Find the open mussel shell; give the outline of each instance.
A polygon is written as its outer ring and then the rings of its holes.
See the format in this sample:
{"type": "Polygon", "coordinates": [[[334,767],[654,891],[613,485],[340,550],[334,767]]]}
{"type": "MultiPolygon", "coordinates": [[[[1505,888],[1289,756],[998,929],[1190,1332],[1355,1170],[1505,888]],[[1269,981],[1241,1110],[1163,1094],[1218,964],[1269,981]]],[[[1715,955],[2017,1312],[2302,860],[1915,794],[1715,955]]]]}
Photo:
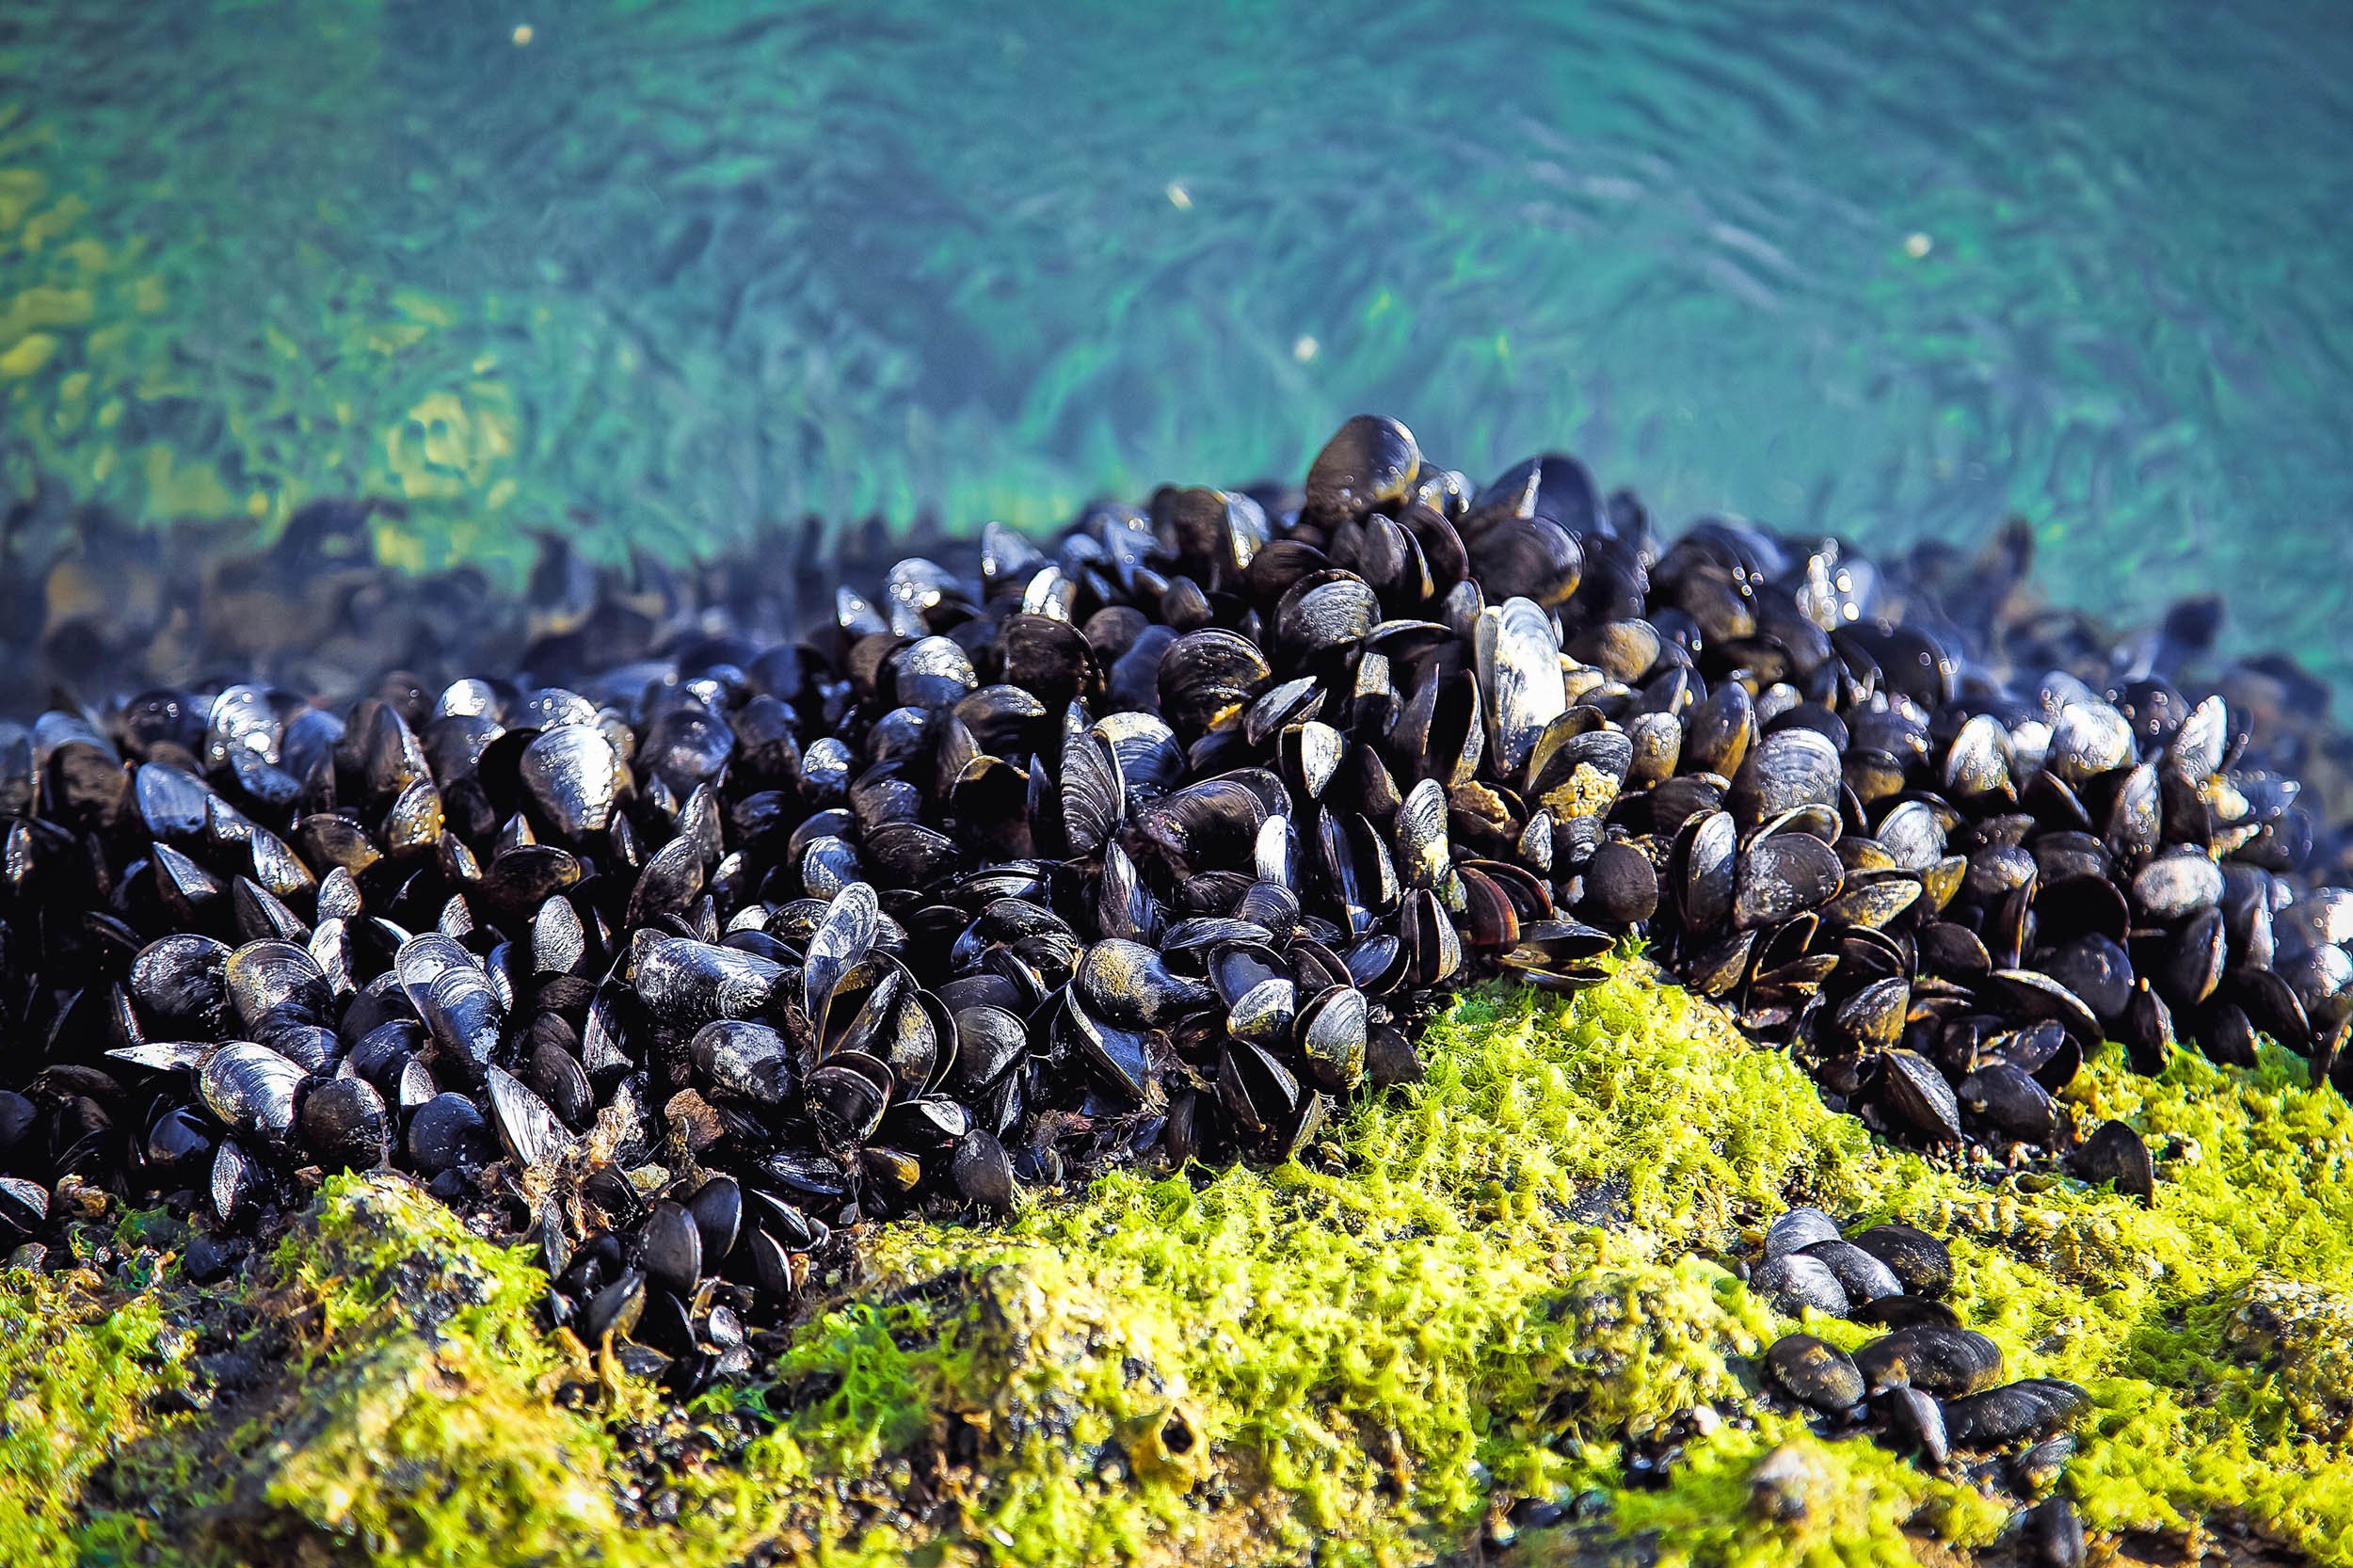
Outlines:
{"type": "Polygon", "coordinates": [[[566,1129],[545,1100],[522,1081],[494,1064],[486,1068],[488,1095],[492,1112],[491,1120],[504,1148],[526,1170],[550,1163],[561,1154],[568,1140],[566,1129]]]}
{"type": "Polygon", "coordinates": [[[2030,969],[1999,969],[1987,976],[1984,987],[2011,1016],[2031,1021],[2044,1019],[2058,1022],[2088,1049],[2095,1048],[2103,1036],[2099,1019],[2081,999],[2052,977],[2030,969]]]}
{"type": "Polygon", "coordinates": [[[50,1192],[36,1183],[22,1177],[0,1176],[0,1240],[14,1240],[36,1235],[42,1229],[49,1216],[50,1192]]]}
{"type": "Polygon", "coordinates": [[[802,1007],[822,1039],[832,1000],[845,975],[867,957],[879,929],[879,904],[872,887],[856,882],[842,888],[830,898],[824,918],[809,939],[802,971],[802,1007]]]}
{"type": "Polygon", "coordinates": [[[1930,1143],[1959,1142],[1962,1136],[1960,1102],[1954,1090],[1935,1065],[1912,1049],[1889,1049],[1872,1058],[1879,1071],[1872,1088],[1878,1102],[1885,1108],[1892,1126],[1909,1137],[1930,1143]]]}
{"type": "Polygon", "coordinates": [[[624,1270],[594,1293],[580,1313],[576,1327],[581,1337],[591,1346],[607,1345],[634,1334],[647,1310],[647,1281],[644,1272],[632,1266],[624,1270]]]}
{"type": "Polygon", "coordinates": [[[545,1030],[535,1020],[531,1048],[519,1075],[541,1098],[564,1125],[574,1132],[586,1130],[595,1118],[597,1108],[594,1089],[577,1050],[576,1038],[558,1014],[541,1014],[540,1020],[555,1020],[545,1030]]]}
{"type": "Polygon", "coordinates": [[[1293,1074],[1271,1052],[1245,1040],[1229,1040],[1220,1055],[1216,1080],[1218,1100],[1236,1125],[1253,1133],[1265,1133],[1281,1126],[1297,1112],[1306,1092],[1293,1074]]]}
{"type": "Polygon", "coordinates": [[[216,1147],[209,1179],[209,1195],[216,1219],[223,1225],[238,1224],[265,1195],[266,1175],[235,1138],[224,1138],[216,1147]]]}
{"type": "Polygon", "coordinates": [[[855,1144],[872,1136],[879,1127],[888,1104],[893,1080],[888,1067],[862,1053],[843,1051],[810,1072],[805,1091],[809,1112],[836,1141],[855,1144]]]}
{"type": "Polygon", "coordinates": [[[1101,1018],[1084,1000],[1074,984],[1058,1006],[1056,1038],[1090,1064],[1102,1080],[1128,1100],[1141,1102],[1151,1094],[1154,1079],[1148,1037],[1144,1032],[1118,1027],[1101,1018]]]}

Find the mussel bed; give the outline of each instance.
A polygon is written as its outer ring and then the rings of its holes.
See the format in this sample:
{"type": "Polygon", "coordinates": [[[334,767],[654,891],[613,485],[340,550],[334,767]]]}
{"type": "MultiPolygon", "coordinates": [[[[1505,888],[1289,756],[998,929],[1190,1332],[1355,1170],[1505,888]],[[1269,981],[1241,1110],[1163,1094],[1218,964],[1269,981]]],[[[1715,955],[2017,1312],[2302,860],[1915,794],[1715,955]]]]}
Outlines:
{"type": "Polygon", "coordinates": [[[14,1042],[0,1094],[0,1240],[34,1262],[55,1215],[100,1192],[193,1213],[224,1238],[264,1234],[328,1172],[389,1164],[542,1253],[552,1323],[642,1352],[683,1391],[749,1369],[748,1331],[788,1318],[811,1272],[863,1224],[910,1212],[993,1212],[1118,1164],[1310,1160],[1336,1105],[1417,1078],[1416,1028],[1453,990],[1496,973],[1576,990],[1627,941],[1804,1064],[1827,1100],[1894,1140],[1990,1165],[2046,1160],[2148,1201],[2163,1173],[2129,1127],[2079,1128],[2059,1091],[2105,1039],[2153,1072],[2185,1042],[2230,1064],[2274,1037],[2344,1093],[2353,998],[2353,840],[2323,807],[2346,753],[2310,682],[2277,658],[2214,666],[2215,606],[2193,602],[2133,637],[2031,602],[2021,528],[1975,559],[1933,548],[1877,563],[1843,543],[1707,519],[1665,542],[1635,499],[1550,454],[1481,486],[1430,459],[1397,421],[1359,415],[1327,443],[1298,488],[1162,488],[1142,506],[1092,505],[1049,547],[996,525],[835,592],[826,625],[792,641],[704,601],[652,616],[612,584],[509,668],[429,682],[396,672],[351,703],[268,682],[200,681],[59,705],[0,732],[0,1012],[14,1042]]]}

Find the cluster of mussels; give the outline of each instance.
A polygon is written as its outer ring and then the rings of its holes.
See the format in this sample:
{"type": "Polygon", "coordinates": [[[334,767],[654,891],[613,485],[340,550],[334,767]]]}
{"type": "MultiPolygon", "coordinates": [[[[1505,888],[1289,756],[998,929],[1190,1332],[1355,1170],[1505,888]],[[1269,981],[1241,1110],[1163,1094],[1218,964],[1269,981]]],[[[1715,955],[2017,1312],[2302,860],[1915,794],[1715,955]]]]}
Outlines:
{"type": "Polygon", "coordinates": [[[391,1164],[541,1238],[557,1317],[594,1339],[633,1335],[697,1377],[741,1363],[744,1326],[781,1313],[837,1231],[931,1205],[989,1208],[1117,1160],[1275,1159],[1306,1151],[1338,1098],[1417,1075],[1412,1028],[1448,990],[1502,969],[1571,989],[1627,934],[1763,1037],[1790,1045],[1833,1099],[1903,1139],[2065,1155],[2147,1191],[2146,1150],[2082,1148],[2051,1095],[2107,1034],[2154,1068],[2183,1033],[2229,1061],[2268,1033],[2329,1071],[2353,1006],[2353,894],[2312,885],[2314,824],[2238,707],[2137,669],[2100,691],[2071,676],[2001,682],[1939,620],[1888,621],[1872,569],[1840,546],[1708,521],[1664,547],[1629,495],[1603,499],[1571,458],[1530,459],[1483,489],[1424,458],[1397,422],[1364,415],[1340,429],[1294,493],[1163,488],[1144,507],[1094,506],[1048,551],[991,525],[971,571],[904,558],[811,641],[766,644],[709,622],[648,661],[548,678],[392,679],[346,709],[262,683],[159,689],[0,730],[0,1016],[13,1042],[0,1119],[0,1237],[35,1237],[62,1184],[179,1200],[230,1229],[260,1224],[330,1170],[391,1164]]]}
{"type": "Polygon", "coordinates": [[[1790,1315],[1811,1310],[1888,1329],[1849,1354],[1816,1336],[1795,1332],[1775,1341],[1762,1360],[1769,1390],[1813,1416],[1816,1430],[1827,1437],[1866,1434],[1933,1471],[1952,1470],[1989,1494],[2044,1499],[2023,1510],[2016,1526],[2024,1559],[2050,1568],[2077,1568],[2084,1557],[2081,1525],[2064,1495],[2049,1495],[2075,1448],[2066,1430],[2091,1405],[2087,1390],[2064,1380],[2042,1377],[2002,1382],[2002,1352],[1990,1337],[1963,1327],[1944,1298],[1953,1278],[1949,1252],[1941,1240],[1909,1224],[1881,1224],[1846,1238],[1835,1221],[1818,1209],[1797,1208],[1771,1224],[1749,1283],[1790,1315]]]}

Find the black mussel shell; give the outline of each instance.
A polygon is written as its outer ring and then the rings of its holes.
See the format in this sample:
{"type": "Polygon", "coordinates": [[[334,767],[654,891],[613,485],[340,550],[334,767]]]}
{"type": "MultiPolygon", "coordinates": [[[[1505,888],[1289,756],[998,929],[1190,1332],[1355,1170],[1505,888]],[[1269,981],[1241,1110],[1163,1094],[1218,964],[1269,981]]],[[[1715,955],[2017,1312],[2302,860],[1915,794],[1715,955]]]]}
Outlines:
{"type": "Polygon", "coordinates": [[[1884,1264],[1901,1283],[1906,1294],[1931,1299],[1941,1298],[1950,1288],[1953,1276],[1950,1250],[1943,1240],[1913,1226],[1897,1223],[1877,1224],[1851,1235],[1849,1240],[1884,1264]]]}
{"type": "Polygon", "coordinates": [[[2073,1157],[2075,1173],[2092,1184],[2112,1184],[2118,1192],[2147,1205],[2155,1200],[2155,1170],[2150,1151],[2141,1136],[2123,1122],[2105,1121],[2091,1132],[2073,1157]]]}
{"type": "Polygon", "coordinates": [[[1797,1251],[1764,1259],[1750,1274],[1749,1287],[1766,1297],[1781,1310],[1794,1316],[1810,1309],[1833,1317],[1845,1317],[1851,1305],[1846,1291],[1828,1263],[1797,1251]]]}
{"type": "Polygon", "coordinates": [[[2001,1375],[2002,1356],[1999,1347],[1986,1336],[1959,1327],[1917,1322],[1868,1342],[1855,1352],[1854,1362],[1872,1389],[1904,1385],[1946,1397],[1972,1394],[1989,1386],[2001,1375]]]}
{"type": "Polygon", "coordinates": [[[1865,1381],[1852,1357],[1812,1335],[1792,1334],[1775,1342],[1764,1357],[1764,1370],[1775,1385],[1801,1404],[1826,1415],[1837,1415],[1860,1403],[1866,1391],[1865,1381]]]}
{"type": "Polygon", "coordinates": [[[1842,1239],[1814,1242],[1791,1256],[1808,1257],[1826,1265],[1838,1281],[1850,1305],[1903,1293],[1903,1285],[1888,1267],[1868,1252],[1842,1239]]]}
{"type": "Polygon", "coordinates": [[[316,1084],[302,1097],[299,1114],[300,1140],[306,1153],[321,1166],[330,1171],[368,1169],[383,1162],[391,1148],[392,1119],[382,1095],[369,1082],[360,1078],[337,1078],[316,1084]]]}

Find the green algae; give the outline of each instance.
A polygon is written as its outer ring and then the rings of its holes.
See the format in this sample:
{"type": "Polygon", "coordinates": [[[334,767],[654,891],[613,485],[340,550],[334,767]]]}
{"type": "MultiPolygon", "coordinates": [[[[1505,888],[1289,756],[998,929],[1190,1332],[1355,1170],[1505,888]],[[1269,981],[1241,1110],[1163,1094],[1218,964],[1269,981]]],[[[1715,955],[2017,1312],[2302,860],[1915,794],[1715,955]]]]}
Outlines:
{"type": "MultiPolygon", "coordinates": [[[[1410,1560],[1465,1543],[1500,1496],[1568,1497],[1598,1490],[1672,1556],[1802,1561],[1829,1552],[1909,1560],[1908,1524],[1981,1544],[2001,1521],[1981,1499],[1865,1448],[1837,1448],[1831,1489],[1854,1502],[1808,1530],[1750,1528],[1730,1554],[1721,1539],[1741,1515],[1719,1495],[1728,1473],[1744,1499],[1753,1436],[1719,1423],[1666,1495],[1627,1492],[1620,1447],[1698,1405],[1743,1405],[1745,1368],[1774,1324],[1726,1272],[1686,1252],[1717,1243],[1795,1191],[1827,1194],[1869,1149],[1862,1132],[1821,1110],[1784,1058],[1742,1049],[1713,1015],[1629,973],[1581,998],[1573,1011],[1504,992],[1469,999],[1428,1040],[1429,1080],[1418,1092],[1363,1109],[1343,1130],[1336,1170],[1228,1171],[1205,1183],[1113,1176],[1076,1207],[1032,1208],[987,1245],[1001,1268],[1033,1248],[1065,1275],[1078,1260],[1130,1314],[1169,1319],[1204,1350],[1176,1361],[1187,1400],[1228,1475],[1211,1496],[1285,1499],[1255,1556],[1278,1561],[1316,1548],[1332,1560],[1410,1560]],[[1625,1178],[1624,1223],[1592,1227],[1572,1218],[1612,1176],[1625,1178]]],[[[1023,1454],[1021,1485],[981,1492],[960,1510],[966,1534],[1003,1541],[1017,1560],[1088,1561],[1168,1505],[1150,1484],[1105,1487],[1090,1468],[1094,1448],[1062,1443],[1023,1454]],[[1094,1518],[1098,1539],[1072,1542],[1060,1522],[1094,1518]]],[[[1002,1395],[947,1357],[845,1382],[838,1400],[885,1414],[867,1430],[887,1430],[919,1412],[1002,1395]]],[[[973,1238],[886,1236],[875,1263],[882,1280],[920,1279],[968,1262],[973,1238]]],[[[785,1429],[802,1445],[838,1441],[845,1408],[820,1406],[785,1429]]],[[[1220,1509],[1187,1492],[1193,1530],[1215,1530],[1220,1509]]],[[[1134,1412],[1137,1396],[1102,1386],[1098,1413],[1134,1412]]],[[[1184,1560],[1199,1543],[1178,1537],[1168,1556],[1184,1560]]],[[[864,1445],[840,1453],[854,1465],[872,1457],[864,1445]]]]}
{"type": "Polygon", "coordinates": [[[533,1307],[544,1286],[522,1253],[482,1241],[413,1185],[394,1177],[337,1179],[238,1289],[235,1341],[265,1360],[264,1374],[190,1412],[152,1422],[114,1446],[70,1543],[79,1560],[113,1563],[652,1563],[667,1552],[664,1542],[622,1526],[612,1410],[553,1396],[583,1374],[578,1348],[538,1332],[533,1307]]]}
{"type": "Polygon", "coordinates": [[[177,1359],[184,1335],[166,1324],[162,1301],[151,1290],[110,1289],[96,1274],[80,1269],[56,1275],[13,1269],[0,1275],[0,1560],[28,1568],[76,1562],[77,1504],[91,1474],[146,1432],[152,1400],[186,1380],[177,1359]]]}
{"type": "Polygon", "coordinates": [[[321,1205],[316,1223],[292,1235],[274,1259],[278,1288],[319,1304],[318,1321],[271,1393],[240,1424],[250,1439],[229,1447],[240,1458],[218,1482],[204,1521],[216,1537],[242,1556],[320,1556],[324,1547],[409,1562],[591,1560],[616,1528],[615,1499],[600,1475],[611,1462],[611,1441],[599,1423],[552,1405],[536,1385],[561,1366],[561,1352],[535,1330],[531,1313],[543,1287],[520,1254],[475,1242],[440,1207],[403,1183],[353,1181],[321,1205]]]}
{"type": "MultiPolygon", "coordinates": [[[[1521,1561],[1589,1560],[1611,1541],[1651,1561],[1743,1564],[1895,1562],[1993,1543],[2004,1509],[1862,1442],[1828,1443],[1753,1405],[1753,1354],[1785,1325],[1716,1263],[1788,1201],[1812,1201],[1861,1221],[1903,1216],[1953,1237],[1959,1310],[2003,1343],[2012,1371],[2073,1377],[2096,1398],[2063,1484],[2095,1529],[2194,1533],[2207,1522],[2244,1524],[2318,1562],[2353,1562],[2353,1446],[2326,1332],[2353,1284],[2353,1112],[2276,1053],[2249,1075],[2186,1059],[2150,1080],[2104,1057],[2070,1093],[2081,1113],[2130,1119],[2166,1157],[2153,1209],[2069,1180],[1954,1169],[1877,1144],[1856,1122],[1827,1112],[1785,1057],[1744,1048],[1721,1017],[1631,966],[1571,1005],[1496,988],[1464,999],[1429,1034],[1427,1083],[1353,1109],[1304,1165],[1168,1177],[1124,1172],[994,1227],[886,1226],[760,1381],[665,1415],[646,1387],[600,1379],[577,1346],[536,1331],[532,1269],[395,1179],[342,1178],[235,1292],[284,1336],[281,1365],[256,1388],[166,1415],[153,1396],[188,1374],[156,1348],[191,1295],[172,1272],[115,1305],[26,1273],[9,1278],[0,1541],[8,1560],[726,1563],[760,1547],[822,1561],[1417,1561],[1510,1538],[1501,1511],[1518,1496],[1574,1504],[1575,1526],[1519,1537],[1521,1561]],[[1680,1446],[1664,1486],[1634,1485],[1622,1444],[1649,1435],[1680,1446]],[[1755,1492],[1766,1461],[1803,1479],[1801,1517],[1768,1519],[1755,1492]]],[[[1814,1330],[1852,1344],[1863,1330],[1816,1320],[1814,1330]]]]}

